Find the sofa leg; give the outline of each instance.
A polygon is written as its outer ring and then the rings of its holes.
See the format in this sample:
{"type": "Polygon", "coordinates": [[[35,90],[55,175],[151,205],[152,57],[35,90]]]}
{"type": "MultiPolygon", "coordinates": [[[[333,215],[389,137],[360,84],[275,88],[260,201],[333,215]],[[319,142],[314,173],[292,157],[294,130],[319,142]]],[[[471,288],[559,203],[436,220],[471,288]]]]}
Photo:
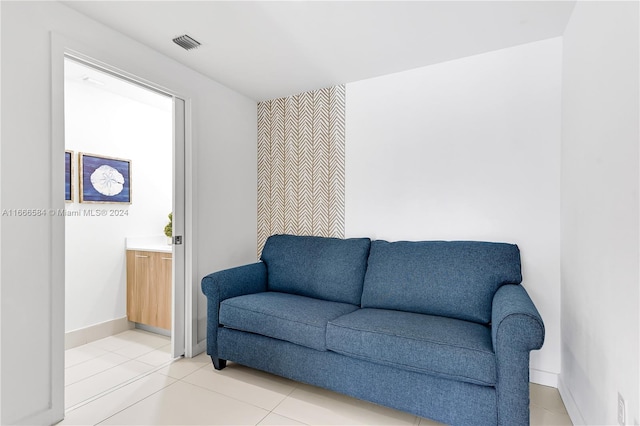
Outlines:
{"type": "Polygon", "coordinates": [[[225,368],[227,360],[216,358],[218,357],[211,356],[212,361],[215,369],[217,370],[221,370],[225,368]]]}

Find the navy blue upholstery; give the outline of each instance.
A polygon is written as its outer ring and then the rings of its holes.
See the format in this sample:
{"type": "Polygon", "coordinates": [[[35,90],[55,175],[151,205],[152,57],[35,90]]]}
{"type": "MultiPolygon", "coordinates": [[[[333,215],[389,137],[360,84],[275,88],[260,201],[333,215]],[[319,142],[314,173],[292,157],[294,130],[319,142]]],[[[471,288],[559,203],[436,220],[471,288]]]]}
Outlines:
{"type": "Polygon", "coordinates": [[[373,362],[461,381],[483,385],[496,385],[496,364],[491,339],[491,331],[488,327],[475,323],[449,318],[397,311],[374,309],[361,309],[329,322],[327,329],[327,348],[335,352],[373,362]]]}
{"type": "Polygon", "coordinates": [[[545,330],[543,322],[537,310],[524,288],[518,285],[508,285],[500,288],[495,294],[492,315],[492,338],[494,350],[496,354],[498,381],[496,388],[500,390],[500,402],[498,406],[499,417],[513,419],[513,424],[528,424],[529,418],[528,412],[529,400],[523,396],[528,396],[529,384],[528,368],[522,368],[529,365],[530,350],[541,348],[544,341],[545,330]]]}
{"type": "Polygon", "coordinates": [[[497,289],[504,284],[517,284],[521,282],[520,259],[518,247],[512,244],[480,242],[447,242],[441,241],[399,242],[373,241],[371,248],[362,297],[362,307],[390,309],[444,316],[487,324],[491,319],[491,309],[493,297],[497,289]]]}
{"type": "Polygon", "coordinates": [[[267,239],[261,262],[208,274],[202,281],[202,289],[207,298],[207,351],[217,369],[223,368],[228,360],[449,424],[472,425],[527,425],[529,421],[529,352],[542,346],[544,339],[544,323],[521,283],[520,256],[517,246],[511,244],[476,242],[389,242],[364,239],[343,240],[328,238],[277,235],[267,239]]]}
{"type": "Polygon", "coordinates": [[[366,238],[343,239],[306,236],[275,235],[268,238],[263,249],[261,260],[266,264],[268,272],[268,290],[272,291],[296,294],[326,300],[359,305],[362,293],[362,288],[370,245],[370,239],[366,238]]]}
{"type": "Polygon", "coordinates": [[[304,296],[275,292],[265,292],[255,294],[239,296],[223,301],[220,306],[220,312],[219,323],[225,327],[263,335],[278,339],[287,341],[322,351],[326,350],[326,329],[328,321],[335,319],[342,315],[355,311],[359,308],[353,305],[310,298],[304,296]]]}
{"type": "MultiPolygon", "coordinates": [[[[318,386],[378,404],[390,407],[447,424],[477,426],[498,424],[497,395],[494,387],[477,385],[365,361],[330,351],[318,351],[299,345],[255,334],[224,328],[219,329],[220,350],[218,356],[264,371],[301,382],[318,386]]],[[[505,413],[504,426],[522,425],[527,423],[509,422],[509,413],[505,413]]]]}

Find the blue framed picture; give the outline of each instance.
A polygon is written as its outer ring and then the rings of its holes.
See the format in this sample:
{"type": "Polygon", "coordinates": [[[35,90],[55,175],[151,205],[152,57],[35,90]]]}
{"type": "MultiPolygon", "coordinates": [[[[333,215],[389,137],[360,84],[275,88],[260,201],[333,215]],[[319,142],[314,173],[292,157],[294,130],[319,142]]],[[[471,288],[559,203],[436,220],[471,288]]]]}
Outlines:
{"type": "Polygon", "coordinates": [[[65,152],[65,202],[73,202],[73,151],[67,150],[65,152]]]}
{"type": "Polygon", "coordinates": [[[79,153],[80,173],[80,203],[118,203],[131,204],[131,161],[129,160],[83,153],[79,153]]]}

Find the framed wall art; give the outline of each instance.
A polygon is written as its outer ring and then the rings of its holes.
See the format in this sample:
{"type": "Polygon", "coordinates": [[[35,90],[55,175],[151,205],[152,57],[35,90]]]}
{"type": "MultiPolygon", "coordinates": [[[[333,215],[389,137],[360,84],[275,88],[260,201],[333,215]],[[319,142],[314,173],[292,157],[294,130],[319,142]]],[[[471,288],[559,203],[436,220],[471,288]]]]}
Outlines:
{"type": "Polygon", "coordinates": [[[73,180],[73,162],[74,152],[66,149],[65,154],[65,202],[73,202],[74,191],[73,180]]]}
{"type": "Polygon", "coordinates": [[[80,203],[118,203],[131,204],[131,161],[123,159],[83,153],[79,153],[80,199],[80,203]]]}

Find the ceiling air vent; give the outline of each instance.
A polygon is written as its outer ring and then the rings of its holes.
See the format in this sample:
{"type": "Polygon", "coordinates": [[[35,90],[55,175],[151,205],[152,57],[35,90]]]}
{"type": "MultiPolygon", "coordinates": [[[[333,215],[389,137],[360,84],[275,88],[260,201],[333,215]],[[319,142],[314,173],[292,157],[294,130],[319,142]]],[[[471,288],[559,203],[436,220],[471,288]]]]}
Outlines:
{"type": "Polygon", "coordinates": [[[200,43],[194,39],[189,36],[185,34],[185,35],[180,36],[173,39],[173,42],[177,44],[186,50],[190,50],[198,47],[202,43],[200,43]]]}

